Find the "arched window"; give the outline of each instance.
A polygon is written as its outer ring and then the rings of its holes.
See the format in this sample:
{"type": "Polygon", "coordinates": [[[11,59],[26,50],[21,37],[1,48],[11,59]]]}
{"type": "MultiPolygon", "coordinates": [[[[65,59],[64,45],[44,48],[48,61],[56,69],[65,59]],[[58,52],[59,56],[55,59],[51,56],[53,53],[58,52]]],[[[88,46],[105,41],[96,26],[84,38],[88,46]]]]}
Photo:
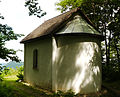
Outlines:
{"type": "Polygon", "coordinates": [[[36,49],[34,49],[33,54],[33,68],[36,69],[37,69],[38,61],[38,50],[36,49]]]}

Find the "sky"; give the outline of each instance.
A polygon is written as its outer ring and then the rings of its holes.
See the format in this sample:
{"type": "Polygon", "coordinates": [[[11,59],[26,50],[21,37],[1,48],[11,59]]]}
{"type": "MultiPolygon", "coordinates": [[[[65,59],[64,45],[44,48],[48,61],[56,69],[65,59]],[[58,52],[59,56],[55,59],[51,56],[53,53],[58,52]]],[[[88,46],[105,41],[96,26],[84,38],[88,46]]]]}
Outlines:
{"type": "MultiPolygon", "coordinates": [[[[0,19],[0,23],[9,25],[9,26],[13,28],[14,32],[18,34],[24,34],[25,36],[21,38],[20,38],[16,41],[17,40],[6,42],[6,47],[10,49],[19,50],[17,49],[23,50],[22,52],[17,52],[17,54],[20,58],[23,62],[24,60],[24,46],[23,44],[20,44],[20,42],[22,39],[36,28],[45,21],[60,14],[60,12],[56,10],[56,8],[55,3],[59,0],[38,0],[39,2],[40,7],[41,5],[41,9],[47,12],[47,15],[41,18],[37,18],[36,16],[30,16],[29,17],[27,8],[24,7],[25,0],[1,0],[0,5],[0,14],[6,18],[3,20],[0,19]]],[[[0,63],[6,62],[5,61],[0,59],[0,63]]]]}

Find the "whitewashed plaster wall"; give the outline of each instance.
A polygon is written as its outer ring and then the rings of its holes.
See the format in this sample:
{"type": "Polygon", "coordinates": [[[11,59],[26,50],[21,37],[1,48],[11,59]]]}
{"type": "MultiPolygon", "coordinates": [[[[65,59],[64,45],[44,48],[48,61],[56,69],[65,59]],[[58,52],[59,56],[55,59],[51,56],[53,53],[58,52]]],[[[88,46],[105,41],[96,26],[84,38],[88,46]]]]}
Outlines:
{"type": "Polygon", "coordinates": [[[78,36],[76,37],[64,37],[66,36],[62,37],[53,38],[53,46],[52,69],[52,89],[55,91],[59,90],[66,91],[72,89],[74,92],[79,93],[77,92],[84,93],[89,93],[99,91],[101,88],[101,59],[100,42],[96,40],[98,39],[84,38],[78,36]]]}
{"type": "Polygon", "coordinates": [[[25,77],[24,75],[25,82],[26,81],[32,85],[38,86],[40,87],[47,88],[51,89],[52,85],[51,82],[52,84],[52,78],[51,80],[52,76],[51,74],[52,70],[51,66],[52,62],[52,42],[51,38],[45,37],[46,38],[42,38],[38,40],[31,42],[25,44],[25,58],[24,56],[25,60],[24,67],[25,65],[24,72],[25,77]],[[38,64],[37,69],[33,69],[33,53],[34,49],[37,49],[38,51],[38,64]]]}

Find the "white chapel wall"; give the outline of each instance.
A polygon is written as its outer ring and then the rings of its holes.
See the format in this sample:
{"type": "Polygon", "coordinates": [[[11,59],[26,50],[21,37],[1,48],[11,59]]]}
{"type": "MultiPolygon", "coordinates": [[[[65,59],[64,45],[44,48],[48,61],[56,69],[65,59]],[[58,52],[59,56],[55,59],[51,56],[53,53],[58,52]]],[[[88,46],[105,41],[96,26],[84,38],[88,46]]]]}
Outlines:
{"type": "Polygon", "coordinates": [[[54,91],[59,90],[68,91],[66,90],[72,89],[74,92],[79,93],[77,92],[84,93],[95,92],[100,90],[101,88],[101,57],[100,46],[100,42],[95,39],[85,38],[87,39],[80,37],[74,37],[70,36],[72,37],[61,37],[53,38],[53,59],[53,67],[52,71],[54,76],[52,78],[53,82],[53,86],[52,87],[54,91]]]}

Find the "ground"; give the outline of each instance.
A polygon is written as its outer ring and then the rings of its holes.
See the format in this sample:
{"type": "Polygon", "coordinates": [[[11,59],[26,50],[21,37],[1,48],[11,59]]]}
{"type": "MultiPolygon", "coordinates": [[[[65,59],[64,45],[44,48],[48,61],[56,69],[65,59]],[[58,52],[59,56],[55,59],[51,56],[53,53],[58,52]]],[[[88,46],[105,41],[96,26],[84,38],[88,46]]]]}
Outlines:
{"type": "MultiPolygon", "coordinates": [[[[12,90],[11,93],[12,94],[7,95],[9,97],[48,97],[48,96],[50,92],[49,91],[47,92],[44,90],[32,87],[33,86],[28,86],[30,85],[23,82],[16,82],[17,78],[15,76],[11,76],[6,78],[5,77],[4,81],[0,82],[0,85],[4,86],[4,92],[6,92],[8,94],[7,91],[8,90],[12,90]],[[6,87],[6,91],[5,89],[6,87]],[[9,96],[10,95],[12,96],[9,96]]],[[[0,92],[0,97],[4,97],[2,96],[1,95],[1,91],[0,92]]],[[[0,91],[1,90],[3,89],[0,89],[0,91]]]]}
{"type": "MultiPolygon", "coordinates": [[[[3,80],[5,81],[0,82],[0,97],[72,97],[74,96],[62,96],[54,95],[54,93],[46,90],[35,88],[24,82],[16,82],[16,78],[17,80],[16,76],[11,76],[7,77],[3,80]],[[3,86],[3,90],[2,88],[3,86]]],[[[92,93],[88,95],[81,95],[79,94],[75,96],[74,97],[120,97],[120,85],[119,87],[120,81],[116,81],[118,82],[113,82],[109,83],[105,82],[104,83],[102,87],[102,90],[101,91],[96,93],[92,93]]]]}

